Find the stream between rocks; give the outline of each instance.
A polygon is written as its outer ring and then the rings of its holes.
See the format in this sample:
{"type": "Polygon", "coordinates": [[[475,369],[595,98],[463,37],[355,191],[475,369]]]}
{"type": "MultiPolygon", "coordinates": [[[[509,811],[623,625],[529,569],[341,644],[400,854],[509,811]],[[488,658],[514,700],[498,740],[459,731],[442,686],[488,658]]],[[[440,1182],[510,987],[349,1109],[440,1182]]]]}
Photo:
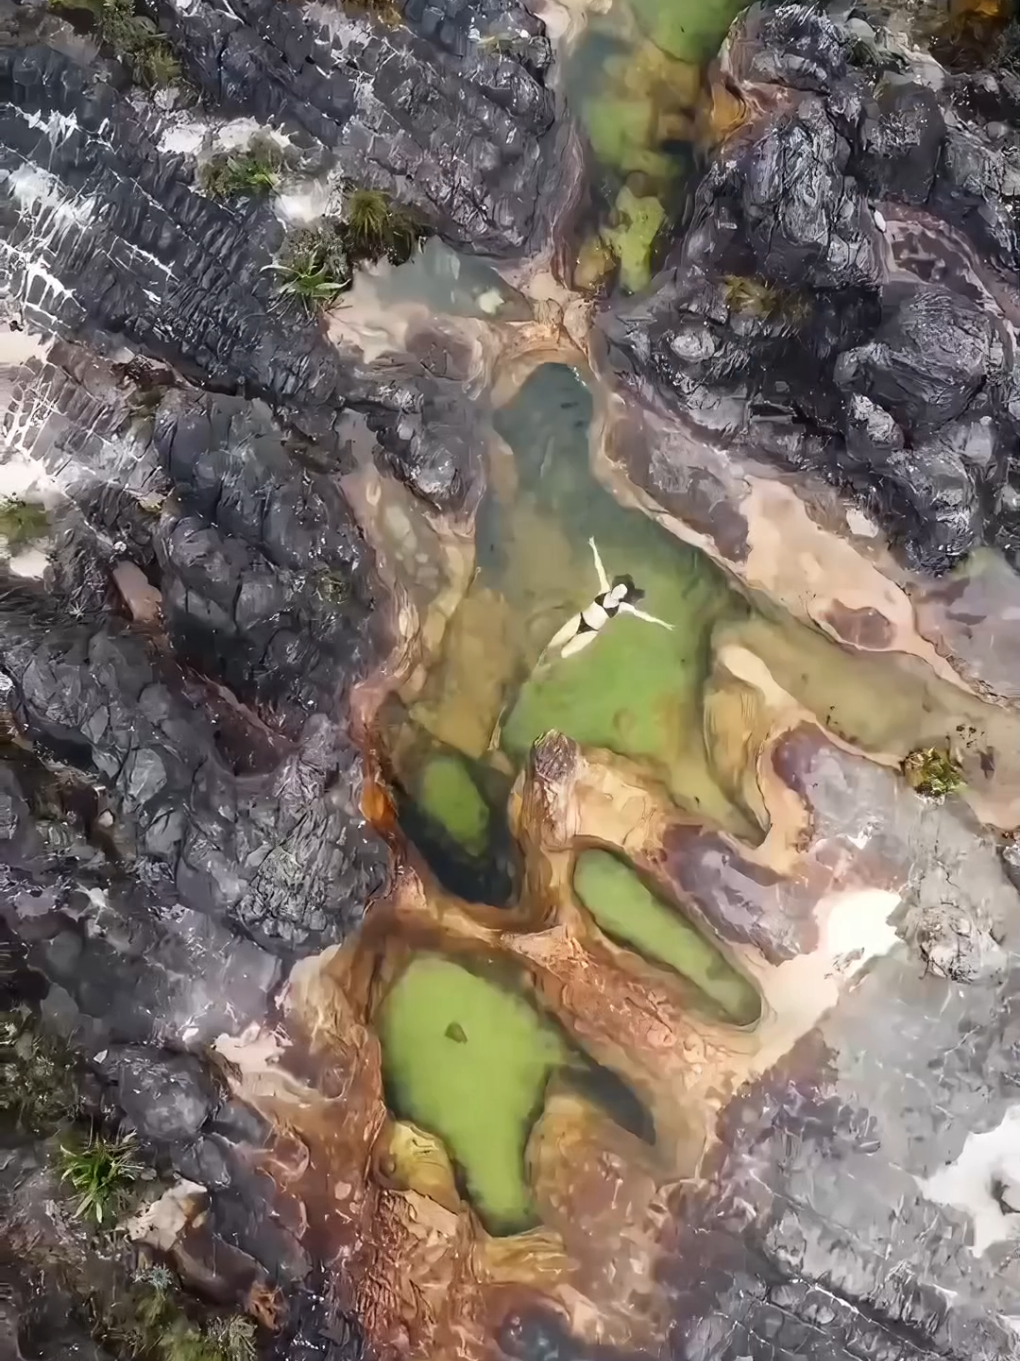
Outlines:
{"type": "Polygon", "coordinates": [[[1016,1147],[1020,907],[1020,248],[1020,64],[1017,15],[990,0],[909,7],[696,4],[689,0],[404,0],[360,6],[256,0],[0,3],[0,1359],[354,1361],[363,1356],[451,1361],[851,1361],[1020,1360],[1020,1148],[1016,1147]],[[84,1223],[60,1177],[73,1139],[126,1139],[140,1160],[110,1226],[84,1223]],[[640,613],[590,610],[619,581],[640,613]],[[582,649],[560,651],[553,640],[583,610],[582,649]]]}

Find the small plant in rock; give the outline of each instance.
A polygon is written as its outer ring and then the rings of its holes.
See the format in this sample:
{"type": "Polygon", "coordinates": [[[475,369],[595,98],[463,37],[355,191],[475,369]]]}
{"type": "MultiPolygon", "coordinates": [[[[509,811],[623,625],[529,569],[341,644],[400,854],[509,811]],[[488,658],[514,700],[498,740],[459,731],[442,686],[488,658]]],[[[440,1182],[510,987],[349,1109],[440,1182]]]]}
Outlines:
{"type": "Polygon", "coordinates": [[[499,55],[514,56],[516,49],[516,40],[510,35],[493,34],[484,36],[478,40],[478,47],[492,55],[499,55]]]}
{"type": "Polygon", "coordinates": [[[200,169],[200,184],[211,197],[222,198],[246,194],[250,195],[272,193],[278,185],[283,158],[280,148],[269,138],[254,139],[245,151],[238,154],[218,154],[200,169]]]}
{"type": "Polygon", "coordinates": [[[799,324],[807,318],[810,308],[807,299],[799,293],[782,289],[765,281],[750,276],[726,275],[723,281],[723,295],[728,306],[733,312],[765,320],[781,320],[791,324],[799,324]]]}
{"type": "Polygon", "coordinates": [[[929,747],[914,750],[905,758],[902,768],[907,782],[917,793],[930,798],[942,798],[961,789],[964,785],[961,765],[948,749],[929,747]]]}
{"type": "Polygon", "coordinates": [[[131,71],[132,77],[137,83],[157,87],[175,84],[181,77],[181,67],[165,35],[161,34],[149,18],[136,14],[132,0],[50,0],[51,8],[84,11],[92,16],[97,35],[131,71]]]}
{"type": "Polygon", "coordinates": [[[371,15],[387,25],[393,26],[400,23],[402,18],[401,12],[394,0],[347,0],[347,7],[354,10],[360,10],[371,15]]]}
{"type": "Polygon", "coordinates": [[[380,191],[368,189],[358,189],[351,192],[345,203],[345,217],[350,244],[362,250],[382,252],[388,243],[390,235],[391,208],[387,196],[380,191]]]}
{"type": "Polygon", "coordinates": [[[73,1114],[78,1098],[70,1055],[55,1041],[37,1032],[30,1018],[14,1013],[0,1013],[0,1113],[12,1116],[18,1128],[27,1133],[42,1135],[54,1129],[73,1114]]]}
{"type": "Polygon", "coordinates": [[[354,259],[377,259],[383,255],[389,256],[394,263],[401,263],[409,257],[422,233],[420,227],[406,209],[393,204],[387,195],[381,191],[362,188],[352,190],[347,197],[344,208],[346,234],[349,253],[354,259]]]}
{"type": "Polygon", "coordinates": [[[49,523],[45,508],[37,503],[29,502],[19,498],[0,498],[0,537],[6,540],[9,549],[15,549],[31,543],[45,536],[49,531],[49,523]]]}
{"type": "Polygon", "coordinates": [[[90,1219],[100,1226],[114,1215],[130,1187],[146,1170],[136,1158],[134,1137],[130,1135],[114,1140],[108,1139],[93,1128],[86,1144],[61,1144],[59,1156],[61,1182],[68,1182],[77,1195],[74,1213],[76,1218],[90,1219]]]}
{"type": "Polygon", "coordinates": [[[277,263],[268,267],[279,275],[279,291],[281,296],[294,298],[302,302],[310,313],[323,312],[329,309],[351,282],[351,272],[344,231],[341,225],[328,220],[315,228],[303,228],[291,234],[277,263]]]}
{"type": "Polygon", "coordinates": [[[256,1326],[253,1320],[245,1316],[236,1314],[215,1319],[209,1324],[207,1334],[209,1341],[217,1350],[223,1361],[254,1361],[257,1354],[256,1339],[256,1326]]]}
{"type": "Polygon", "coordinates": [[[318,253],[310,251],[295,257],[286,263],[275,267],[281,276],[279,288],[281,295],[295,298],[301,301],[309,311],[324,311],[329,309],[348,284],[347,278],[335,278],[318,253]]]}
{"type": "Polygon", "coordinates": [[[325,569],[315,574],[314,582],[316,591],[320,599],[329,606],[340,606],[350,597],[349,584],[341,574],[333,570],[325,569]]]}
{"type": "Polygon", "coordinates": [[[162,1266],[152,1266],[137,1274],[136,1288],[109,1301],[96,1312],[95,1334],[98,1340],[118,1351],[145,1361],[254,1361],[257,1354],[257,1324],[245,1315],[219,1316],[202,1325],[192,1320],[187,1313],[174,1274],[162,1266]]]}

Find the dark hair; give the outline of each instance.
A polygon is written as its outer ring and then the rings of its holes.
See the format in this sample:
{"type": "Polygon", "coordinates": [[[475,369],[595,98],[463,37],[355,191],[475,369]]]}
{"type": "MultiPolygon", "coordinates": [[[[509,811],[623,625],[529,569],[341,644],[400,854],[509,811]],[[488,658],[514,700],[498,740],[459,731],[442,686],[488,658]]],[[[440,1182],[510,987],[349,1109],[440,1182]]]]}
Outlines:
{"type": "Polygon", "coordinates": [[[625,599],[629,602],[635,602],[644,598],[645,592],[637,587],[629,574],[625,574],[615,577],[612,583],[612,587],[616,587],[623,584],[626,588],[626,594],[625,599]]]}

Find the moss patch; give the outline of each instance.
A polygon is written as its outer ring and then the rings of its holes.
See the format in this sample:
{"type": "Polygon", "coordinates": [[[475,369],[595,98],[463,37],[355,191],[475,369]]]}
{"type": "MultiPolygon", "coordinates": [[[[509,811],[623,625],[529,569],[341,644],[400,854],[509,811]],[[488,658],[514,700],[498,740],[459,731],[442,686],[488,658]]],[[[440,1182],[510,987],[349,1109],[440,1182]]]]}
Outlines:
{"type": "Polygon", "coordinates": [[[464,764],[453,755],[436,755],[426,763],[418,777],[417,801],[421,809],[444,828],[448,834],[471,854],[480,855],[487,846],[490,819],[489,810],[464,764]]]}
{"type": "Polygon", "coordinates": [[[283,164],[282,150],[271,137],[259,136],[252,139],[245,150],[240,152],[216,154],[199,169],[199,181],[204,191],[213,197],[224,198],[242,195],[258,195],[271,193],[276,189],[283,164]]]}
{"type": "Polygon", "coordinates": [[[651,278],[651,254],[654,241],[665,219],[665,210],[657,197],[638,197],[625,185],[619,192],[616,201],[615,224],[604,230],[604,237],[608,246],[620,263],[620,283],[629,292],[635,292],[647,286],[651,278]]]}
{"type": "Polygon", "coordinates": [[[181,80],[181,66],[166,36],[160,33],[150,18],[136,14],[132,0],[50,0],[51,7],[57,10],[77,10],[91,14],[99,38],[129,69],[133,78],[137,83],[151,87],[164,87],[181,80]]]}
{"type": "Polygon", "coordinates": [[[49,523],[46,511],[42,505],[17,498],[2,498],[0,502],[0,538],[4,539],[9,550],[17,550],[46,536],[49,531],[49,523]]]}
{"type": "Polygon", "coordinates": [[[17,1012],[0,1013],[0,1113],[12,1118],[17,1128],[26,1133],[40,1135],[50,1133],[73,1114],[78,1098],[71,1057],[56,1041],[39,1033],[31,1019],[17,1012]]]}
{"type": "Polygon", "coordinates": [[[902,769],[907,782],[918,793],[929,798],[941,798],[963,789],[964,783],[961,766],[948,749],[929,747],[912,751],[904,760],[902,769]]]}

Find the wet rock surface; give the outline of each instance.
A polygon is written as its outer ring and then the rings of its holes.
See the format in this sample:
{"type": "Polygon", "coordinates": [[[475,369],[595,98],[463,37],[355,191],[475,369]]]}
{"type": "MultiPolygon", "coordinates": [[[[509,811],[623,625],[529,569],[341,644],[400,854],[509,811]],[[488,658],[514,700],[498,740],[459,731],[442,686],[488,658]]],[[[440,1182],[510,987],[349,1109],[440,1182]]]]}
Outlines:
{"type": "MultiPolygon", "coordinates": [[[[243,116],[277,128],[317,170],[389,192],[456,248],[508,259],[545,249],[580,177],[572,128],[552,97],[544,25],[515,0],[406,1],[385,15],[260,0],[154,0],[148,10],[172,41],[201,109],[128,89],[123,68],[53,14],[0,7],[0,286],[19,325],[59,338],[49,352],[0,364],[2,468],[46,499],[45,566],[11,559],[0,579],[0,994],[70,1043],[79,1063],[83,1116],[135,1134],[145,1159],[174,1189],[193,1182],[201,1208],[157,1249],[203,1301],[258,1317],[266,1353],[293,1361],[351,1361],[382,1340],[381,1354],[492,1354],[539,1361],[627,1358],[630,1327],[679,1361],[1002,1361],[1017,1356],[1012,1163],[989,1161],[964,1207],[933,1182],[1014,1110],[1018,861],[958,802],[926,805],[887,770],[794,723],[760,765],[778,845],[790,799],[808,813],[777,859],[674,809],[556,735],[539,745],[524,781],[518,829],[535,897],[560,917],[497,926],[474,904],[435,898],[405,869],[387,906],[435,946],[484,947],[525,973],[546,1011],[570,1013],[579,1043],[632,1077],[669,1138],[718,1110],[698,1174],[660,1203],[653,1176],[583,1131],[560,1183],[537,1156],[557,1234],[508,1248],[397,1177],[371,1179],[389,1126],[369,1012],[352,1014],[359,979],[315,1016],[284,1064],[275,1049],[315,968],[354,959],[367,908],[393,885],[392,851],[362,810],[371,800],[349,698],[396,641],[381,566],[357,526],[341,478],[375,471],[402,480],[434,516],[466,522],[481,490],[480,426],[469,405],[470,363],[428,338],[371,363],[330,339],[324,324],[273,285],[285,214],[254,196],[219,202],[199,192],[186,123],[243,116]],[[762,1074],[740,1026],[701,1023],[686,990],[581,922],[568,884],[576,837],[627,851],[774,992],[764,1029],[790,1020],[762,1074]],[[584,1264],[593,1307],[574,1284],[556,1295],[570,1253],[584,1264]],[[615,1343],[584,1336],[604,1307],[615,1343]],[[652,1204],[639,1232],[613,1214],[652,1204]],[[587,1176],[609,1200],[592,1212],[587,1176]]],[[[813,11],[783,6],[753,13],[734,36],[729,60],[738,85],[771,90],[772,106],[721,148],[700,189],[692,228],[651,291],[601,320],[609,359],[641,397],[679,409],[703,448],[647,439],[629,465],[665,506],[676,495],[738,560],[753,551],[723,451],[739,445],[762,469],[820,473],[866,497],[924,569],[940,570],[985,541],[1016,551],[1015,236],[1002,155],[914,80],[876,83],[854,65],[843,31],[813,11]]],[[[17,1254],[67,1248],[52,1153],[0,1123],[0,1354],[106,1359],[51,1288],[46,1311],[17,1254]]],[[[892,647],[899,636],[882,614],[863,607],[838,615],[850,641],[892,647]]],[[[1002,695],[1016,679],[999,643],[986,643],[1002,695]]],[[[952,584],[959,632],[975,629],[967,585],[952,584]]]]}
{"type": "Polygon", "coordinates": [[[859,495],[900,541],[910,564],[939,573],[984,542],[1015,554],[1013,519],[1020,415],[1016,350],[1018,245],[1014,210],[1020,183],[1010,158],[983,129],[944,109],[935,91],[894,70],[878,74],[850,65],[850,34],[827,16],[788,4],[772,11],[753,8],[731,36],[727,69],[758,107],[717,152],[697,193],[691,227],[645,295],[609,311],[600,321],[609,363],[627,387],[684,415],[697,437],[788,471],[817,473],[859,495]]]}

